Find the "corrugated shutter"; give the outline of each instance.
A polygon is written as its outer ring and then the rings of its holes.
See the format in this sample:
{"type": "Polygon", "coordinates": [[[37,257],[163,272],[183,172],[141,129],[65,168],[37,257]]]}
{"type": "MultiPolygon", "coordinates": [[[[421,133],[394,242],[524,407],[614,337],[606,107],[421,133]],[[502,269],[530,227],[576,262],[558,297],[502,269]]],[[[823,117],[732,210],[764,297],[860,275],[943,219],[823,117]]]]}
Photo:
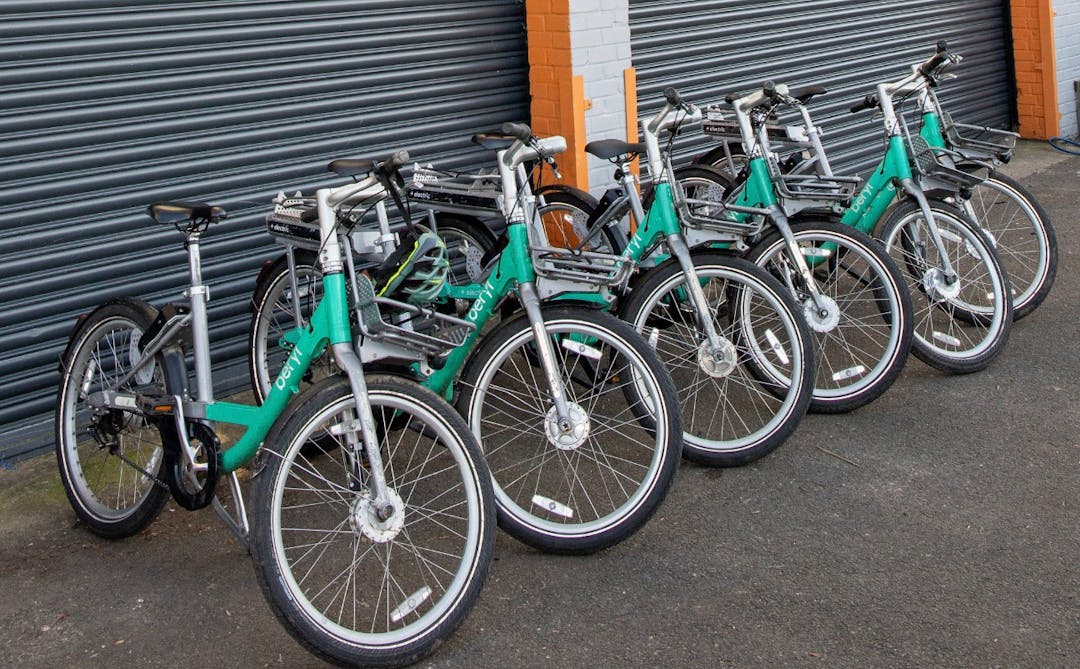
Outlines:
{"type": "MultiPolygon", "coordinates": [[[[1007,22],[1007,4],[999,0],[915,0],[904,2],[877,0],[695,0],[630,0],[632,59],[637,72],[640,115],[646,116],[661,107],[663,88],[673,85],[688,100],[701,104],[721,102],[726,93],[758,88],[766,79],[793,85],[822,84],[830,91],[810,104],[816,122],[825,129],[825,144],[836,171],[864,175],[882,155],[881,122],[866,112],[854,116],[847,111],[854,101],[873,91],[874,84],[902,79],[910,65],[929,57],[937,41],[943,39],[964,57],[956,78],[940,87],[942,102],[957,120],[1002,128],[1010,127],[1013,116],[1011,61],[1007,22]]],[[[690,132],[675,145],[681,157],[710,145],[700,133],[690,132]]]]}
{"type": "Polygon", "coordinates": [[[210,230],[204,242],[204,272],[211,289],[212,341],[218,366],[240,361],[246,346],[247,302],[259,265],[275,252],[261,226],[268,200],[279,190],[309,189],[332,181],[324,167],[334,157],[376,157],[404,147],[418,158],[450,166],[486,164],[491,157],[469,147],[469,134],[507,120],[527,119],[528,97],[522,2],[518,0],[263,1],[209,0],[164,3],[135,0],[5,2],[0,38],[0,182],[6,221],[0,230],[0,423],[8,436],[0,457],[15,455],[10,436],[49,421],[58,380],[57,361],[75,318],[110,297],[134,293],[158,303],[178,299],[186,280],[185,254],[174,229],[156,226],[143,213],[148,202],[173,198],[203,199],[229,208],[230,219],[210,230]]]}

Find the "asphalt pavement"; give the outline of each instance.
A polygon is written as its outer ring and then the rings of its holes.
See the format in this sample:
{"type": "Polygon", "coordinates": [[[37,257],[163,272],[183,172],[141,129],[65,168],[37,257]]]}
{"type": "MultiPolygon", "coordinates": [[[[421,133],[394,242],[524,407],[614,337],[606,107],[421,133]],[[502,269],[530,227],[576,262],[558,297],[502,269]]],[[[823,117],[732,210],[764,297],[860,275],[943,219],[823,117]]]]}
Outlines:
{"type": "MultiPolygon", "coordinates": [[[[1021,180],[1041,201],[1056,225],[1060,258],[1056,287],[1042,307],[1013,328],[1007,349],[986,371],[966,376],[946,376],[912,358],[897,384],[874,404],[844,416],[809,416],[781,449],[751,466],[719,471],[684,463],[665,505],[643,530],[611,550],[586,558],[549,557],[499,534],[490,577],[476,607],[458,633],[420,667],[1080,667],[1080,235],[1076,221],[1080,158],[1057,153],[1042,143],[1023,143],[1006,172],[1021,180]]],[[[191,514],[171,505],[146,532],[121,542],[101,541],[76,524],[49,455],[0,471],[0,667],[323,666],[286,635],[260,594],[248,556],[209,510],[191,514]]]]}

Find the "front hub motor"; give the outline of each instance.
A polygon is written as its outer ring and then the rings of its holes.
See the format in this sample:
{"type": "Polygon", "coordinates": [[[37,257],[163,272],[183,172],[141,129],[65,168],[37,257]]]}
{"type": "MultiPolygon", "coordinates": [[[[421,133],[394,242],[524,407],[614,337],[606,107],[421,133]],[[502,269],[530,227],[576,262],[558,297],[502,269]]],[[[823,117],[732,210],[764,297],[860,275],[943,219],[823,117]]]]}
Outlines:
{"type": "Polygon", "coordinates": [[[569,425],[564,427],[559,421],[556,407],[552,407],[547,414],[546,419],[547,435],[550,443],[559,449],[568,451],[576,449],[585,443],[590,433],[591,427],[588,415],[578,404],[571,402],[568,405],[568,415],[569,425]]]}
{"type": "Polygon", "coordinates": [[[803,303],[805,319],[812,330],[819,333],[831,332],[838,326],[840,319],[840,311],[837,302],[829,296],[821,295],[817,303],[812,296],[807,298],[803,303]]]}
{"type": "Polygon", "coordinates": [[[399,494],[393,490],[387,490],[388,498],[393,510],[385,520],[380,519],[380,515],[372,491],[367,491],[357,497],[352,506],[350,514],[350,524],[354,532],[361,534],[373,542],[382,544],[392,541],[401,531],[405,523],[404,504],[399,494]]]}
{"type": "Polygon", "coordinates": [[[722,338],[717,350],[714,354],[713,348],[707,339],[698,347],[697,361],[700,369],[712,378],[723,378],[729,376],[737,367],[737,350],[733,343],[727,338],[722,338]]]}

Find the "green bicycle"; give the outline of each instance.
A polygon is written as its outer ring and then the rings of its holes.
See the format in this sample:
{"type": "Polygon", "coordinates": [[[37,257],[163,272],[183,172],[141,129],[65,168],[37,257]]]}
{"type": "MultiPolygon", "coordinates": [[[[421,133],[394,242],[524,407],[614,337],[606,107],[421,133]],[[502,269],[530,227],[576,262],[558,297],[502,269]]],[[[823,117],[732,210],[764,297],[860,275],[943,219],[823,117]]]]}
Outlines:
{"type": "MultiPolygon", "coordinates": [[[[185,509],[213,507],[251,551],[259,584],[280,622],[303,646],[324,659],[341,664],[404,666],[430,653],[458,627],[476,600],[487,573],[493,545],[494,507],[490,478],[475,438],[457,413],[435,393],[400,378],[366,375],[355,351],[334,210],[362,192],[382,189],[375,175],[359,184],[317,192],[323,294],[261,407],[214,399],[207,328],[208,289],[201,279],[200,242],[208,227],[225,216],[224,210],[201,203],[168,202],[151,205],[148,212],[158,223],[173,224],[183,234],[189,259],[189,301],[156,309],[134,298],[112,300],[79,320],[63,358],[56,421],[56,449],[62,481],[76,514],[87,528],[105,538],[119,538],[139,532],[156,517],[170,494],[185,509]],[[345,374],[327,378],[297,396],[300,379],[327,347],[345,374]],[[251,523],[236,470],[245,465],[254,468],[251,523]],[[214,424],[232,424],[244,430],[236,444],[222,449],[214,424]],[[222,476],[229,482],[234,508],[226,511],[216,494],[222,476]],[[194,387],[189,389],[186,351],[194,356],[194,387]]],[[[408,304],[366,300],[357,305],[362,310],[414,309],[408,304]]],[[[381,167],[382,176],[402,162],[400,155],[381,167]]]]}
{"type": "MultiPolygon", "coordinates": [[[[473,140],[496,153],[501,201],[507,228],[487,259],[473,244],[457,245],[476,282],[445,284],[436,300],[455,308],[474,329],[445,355],[426,357],[394,372],[408,375],[455,403],[481,444],[493,481],[500,526],[514,537],[543,551],[584,554],[611,546],[639,529],[659,506],[673,480],[680,453],[682,428],[674,384],[654,350],[627,324],[597,309],[546,300],[558,294],[589,298],[625,281],[632,267],[621,264],[594,265],[588,256],[574,256],[549,246],[524,164],[552,157],[566,148],[562,137],[534,138],[526,125],[506,124],[500,133],[477,135],[473,140]],[[525,310],[486,329],[502,303],[514,295],[525,310]]],[[[256,306],[252,331],[263,333],[265,350],[288,350],[294,332],[307,322],[303,306],[279,319],[272,304],[256,306]],[[272,318],[289,323],[276,343],[258,320],[272,318]]],[[[444,185],[445,177],[432,173],[412,184],[433,193],[444,185]]],[[[267,286],[256,292],[271,296],[289,293],[287,272],[278,278],[278,288],[267,286]]],[[[391,190],[408,218],[413,203],[391,190]]],[[[297,275],[316,271],[296,265],[297,275]]],[[[253,379],[269,373],[261,368],[252,373],[253,379]]],[[[270,365],[264,357],[254,364],[270,365]]]]}

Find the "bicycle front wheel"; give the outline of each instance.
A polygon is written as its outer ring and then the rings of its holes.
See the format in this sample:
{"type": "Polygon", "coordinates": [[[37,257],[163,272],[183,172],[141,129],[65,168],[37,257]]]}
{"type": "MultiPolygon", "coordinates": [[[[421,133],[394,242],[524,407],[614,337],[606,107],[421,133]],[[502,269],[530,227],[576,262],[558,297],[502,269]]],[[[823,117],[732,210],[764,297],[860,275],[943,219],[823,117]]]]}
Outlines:
{"type": "Polygon", "coordinates": [[[714,356],[690,297],[684,273],[674,258],[647,273],[622,306],[622,317],[653,344],[674,379],[680,401],[684,431],[683,456],[705,465],[738,466],[755,460],[774,450],[794,431],[809,407],[814,383],[813,339],[793,298],[777,280],[750,262],[717,254],[694,253],[693,263],[709,306],[709,317],[721,341],[721,357],[714,356]]]}
{"type": "Polygon", "coordinates": [[[115,385],[126,376],[141,357],[139,345],[142,334],[151,326],[156,314],[149,305],[139,300],[120,299],[101,306],[79,323],[62,361],[62,377],[56,412],[56,451],[61,479],[70,502],[79,518],[93,533],[106,538],[123,538],[139,532],[155,519],[169,496],[167,488],[155,484],[154,478],[160,479],[165,461],[165,439],[176,436],[172,422],[160,423],[137,413],[114,409],[95,409],[87,404],[88,395],[104,390],[161,395],[165,393],[163,366],[156,360],[143,368],[122,387],[115,385]]]}
{"type": "Polygon", "coordinates": [[[323,659],[341,664],[387,667],[408,665],[428,655],[457,628],[471,608],[487,575],[493,543],[494,514],[489,475],[468,427],[446,402],[414,383],[391,377],[369,377],[368,390],[393,513],[383,519],[373,502],[370,475],[363,447],[353,448],[358,443],[356,404],[347,379],[335,376],[313,386],[288,408],[268,437],[262,456],[264,467],[255,479],[252,552],[259,583],[278,619],[303,646],[323,659]]]}
{"type": "Polygon", "coordinates": [[[972,188],[972,195],[965,205],[966,210],[990,238],[1011,286],[1014,305],[1013,319],[1018,320],[1031,313],[1045,300],[1054,283],[1058,260],[1056,236],[1048,214],[1029,191],[1005,174],[995,173],[972,188]]]}
{"type": "Polygon", "coordinates": [[[931,202],[931,209],[955,278],[951,283],[944,269],[941,253],[933,239],[925,217],[915,201],[906,201],[892,209],[881,227],[880,236],[888,252],[905,271],[914,307],[915,329],[913,351],[918,358],[938,369],[953,373],[971,373],[985,368],[1005,347],[1011,327],[1013,307],[1008,282],[991,242],[980,229],[959,210],[943,202],[931,202]]]}
{"type": "Polygon", "coordinates": [[[569,430],[560,425],[548,381],[537,356],[534,331],[525,313],[502,322],[474,353],[463,373],[457,405],[480,442],[492,474],[500,526],[517,539],[544,551],[577,554],[593,552],[613,545],[638,530],[655,511],[671,486],[678,462],[682,433],[675,388],[661,361],[632,327],[607,313],[566,306],[543,305],[544,326],[555,351],[557,373],[568,404],[569,430]]]}
{"type": "Polygon", "coordinates": [[[895,264],[874,240],[857,230],[835,222],[812,220],[790,225],[795,243],[811,270],[812,278],[821,296],[820,305],[816,302],[796,268],[785,240],[778,232],[772,233],[750,250],[748,259],[768,270],[793,291],[816,341],[815,357],[817,370],[811,410],[832,413],[849,411],[873,401],[889,388],[902,371],[912,344],[911,299],[895,264]]]}

